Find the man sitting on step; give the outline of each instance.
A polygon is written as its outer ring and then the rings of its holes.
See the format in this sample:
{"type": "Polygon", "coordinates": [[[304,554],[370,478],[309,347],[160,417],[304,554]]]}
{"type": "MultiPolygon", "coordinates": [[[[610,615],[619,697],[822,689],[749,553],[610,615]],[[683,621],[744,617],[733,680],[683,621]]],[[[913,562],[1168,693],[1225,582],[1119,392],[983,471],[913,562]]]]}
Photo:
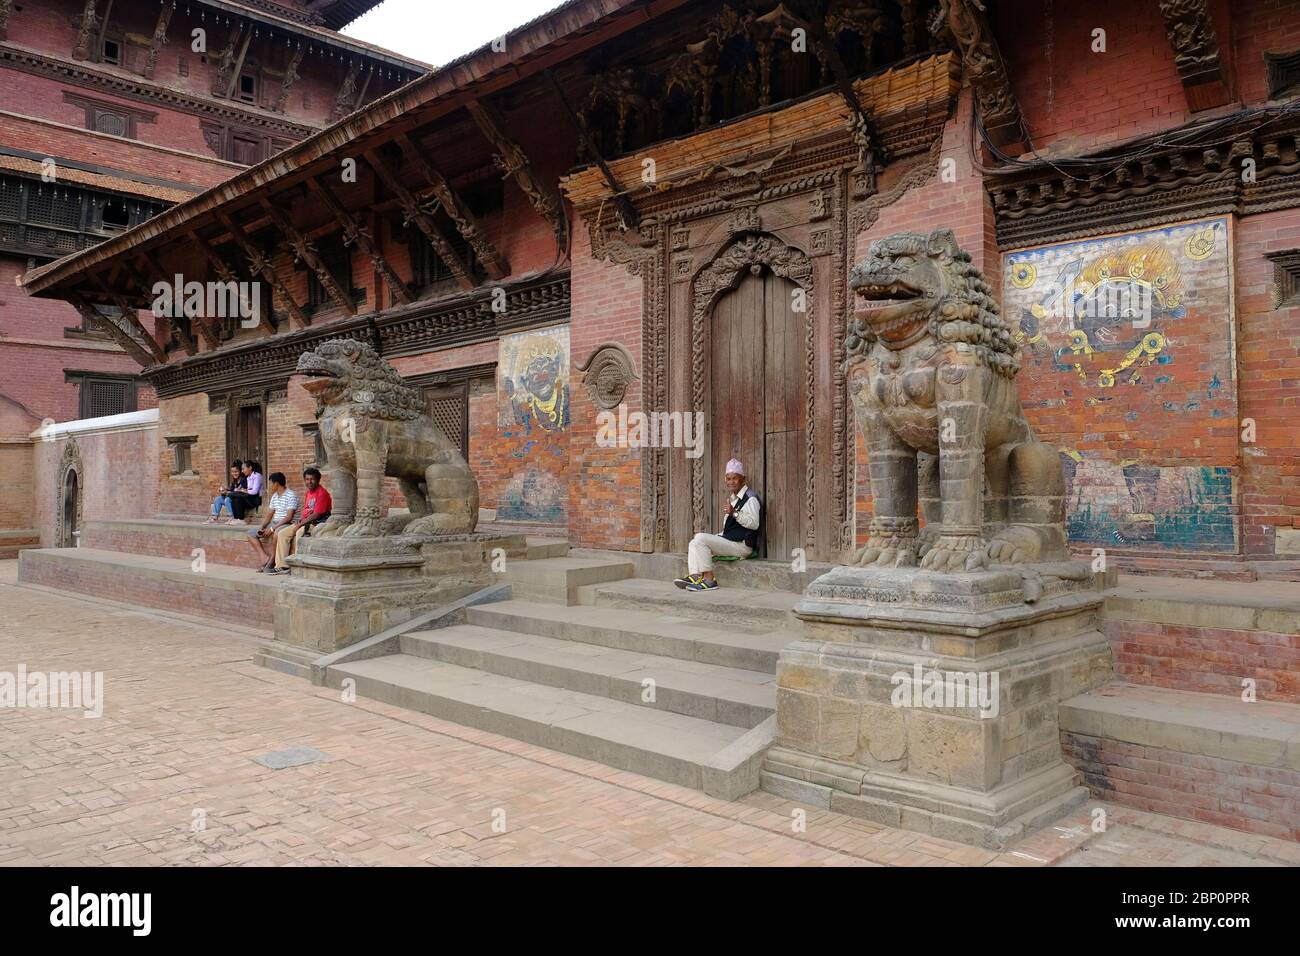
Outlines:
{"type": "Polygon", "coordinates": [[[747,488],[743,464],[733,457],[726,465],[725,483],[730,493],[726,505],[724,526],[720,534],[697,533],[688,546],[688,576],[674,580],[675,586],[691,591],[702,591],[718,588],[713,570],[714,555],[748,559],[757,548],[761,522],[761,504],[759,498],[747,488]]]}

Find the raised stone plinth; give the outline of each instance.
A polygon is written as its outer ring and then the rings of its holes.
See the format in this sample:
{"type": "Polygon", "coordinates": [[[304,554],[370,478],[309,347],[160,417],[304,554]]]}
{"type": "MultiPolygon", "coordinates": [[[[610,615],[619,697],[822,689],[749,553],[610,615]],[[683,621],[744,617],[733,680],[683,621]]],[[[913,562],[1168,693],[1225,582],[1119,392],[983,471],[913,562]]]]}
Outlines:
{"type": "Polygon", "coordinates": [[[527,550],[524,535],[471,534],[432,537],[308,538],[288,563],[292,571],[279,594],[274,616],[276,640],[291,645],[331,653],[503,579],[501,573],[511,559],[522,559],[527,550]]]}
{"type": "Polygon", "coordinates": [[[1000,569],[966,574],[937,573],[908,569],[835,568],[812,583],[795,609],[805,636],[782,650],[778,666],[777,738],[765,761],[764,789],[873,820],[996,849],[1030,829],[1075,807],[1087,796],[1072,768],[1062,761],[1057,713],[1060,702],[1105,683],[1111,675],[1109,646],[1099,627],[1103,596],[1090,588],[1086,566],[1044,565],[1027,570],[1000,569]]]}

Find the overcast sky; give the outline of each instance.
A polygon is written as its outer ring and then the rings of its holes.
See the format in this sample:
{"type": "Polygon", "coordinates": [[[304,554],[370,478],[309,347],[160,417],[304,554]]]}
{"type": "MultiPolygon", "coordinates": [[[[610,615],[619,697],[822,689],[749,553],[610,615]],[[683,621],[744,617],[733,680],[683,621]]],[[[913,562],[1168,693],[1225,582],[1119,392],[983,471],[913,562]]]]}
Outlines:
{"type": "Polygon", "coordinates": [[[346,28],[344,34],[435,65],[442,65],[481,46],[559,5],[562,0],[386,0],[346,28]]]}

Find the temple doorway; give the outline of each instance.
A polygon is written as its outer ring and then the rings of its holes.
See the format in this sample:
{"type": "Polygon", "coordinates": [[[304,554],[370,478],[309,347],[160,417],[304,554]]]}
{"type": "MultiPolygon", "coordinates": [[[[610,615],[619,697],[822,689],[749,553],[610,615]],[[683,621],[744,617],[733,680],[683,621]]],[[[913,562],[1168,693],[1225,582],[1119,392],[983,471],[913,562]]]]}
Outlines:
{"type": "Polygon", "coordinates": [[[60,524],[60,539],[57,547],[77,547],[79,536],[80,492],[78,471],[71,468],[66,471],[61,496],[62,520],[60,524]]]}

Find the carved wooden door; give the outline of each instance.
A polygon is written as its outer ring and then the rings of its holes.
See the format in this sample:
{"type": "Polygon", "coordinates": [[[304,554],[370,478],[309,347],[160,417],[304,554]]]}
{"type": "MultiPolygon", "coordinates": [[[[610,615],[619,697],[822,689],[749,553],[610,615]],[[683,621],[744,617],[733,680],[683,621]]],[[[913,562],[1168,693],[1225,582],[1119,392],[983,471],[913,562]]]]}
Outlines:
{"type": "Polygon", "coordinates": [[[763,501],[763,555],[786,560],[793,548],[803,547],[806,479],[806,431],[805,336],[807,313],[794,311],[795,284],[764,269],[762,275],[746,274],[735,288],[718,299],[711,318],[711,461],[714,531],[722,527],[727,492],[724,479],[726,461],[735,456],[745,464],[749,486],[763,501]]]}

